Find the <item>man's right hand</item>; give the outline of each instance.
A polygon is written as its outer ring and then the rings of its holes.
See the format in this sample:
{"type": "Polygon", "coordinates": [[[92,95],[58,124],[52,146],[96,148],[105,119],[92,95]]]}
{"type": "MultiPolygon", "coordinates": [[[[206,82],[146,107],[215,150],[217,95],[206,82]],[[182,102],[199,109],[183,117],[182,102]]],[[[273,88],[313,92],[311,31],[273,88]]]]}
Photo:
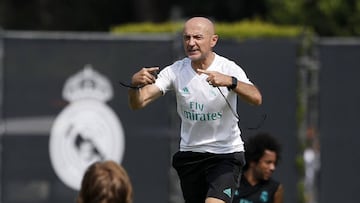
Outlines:
{"type": "Polygon", "coordinates": [[[159,67],[151,67],[147,68],[143,68],[139,71],[133,75],[131,83],[132,86],[138,86],[136,87],[144,86],[146,85],[155,83],[157,72],[159,71],[159,67]]]}

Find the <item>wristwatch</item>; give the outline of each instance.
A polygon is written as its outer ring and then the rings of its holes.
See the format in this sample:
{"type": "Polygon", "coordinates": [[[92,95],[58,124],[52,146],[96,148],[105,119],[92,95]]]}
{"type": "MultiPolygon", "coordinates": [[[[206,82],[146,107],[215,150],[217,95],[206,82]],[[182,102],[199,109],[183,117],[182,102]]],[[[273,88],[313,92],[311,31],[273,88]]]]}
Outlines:
{"type": "Polygon", "coordinates": [[[232,84],[227,87],[229,89],[227,90],[232,90],[236,88],[237,86],[238,81],[236,77],[232,76],[231,75],[232,80],[232,84]]]}

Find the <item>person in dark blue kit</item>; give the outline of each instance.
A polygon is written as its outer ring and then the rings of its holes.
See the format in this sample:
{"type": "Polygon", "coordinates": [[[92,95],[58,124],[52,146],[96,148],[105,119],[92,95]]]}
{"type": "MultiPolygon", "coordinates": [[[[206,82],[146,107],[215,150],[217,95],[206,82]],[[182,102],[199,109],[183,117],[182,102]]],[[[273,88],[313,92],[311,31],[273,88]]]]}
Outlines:
{"type": "Polygon", "coordinates": [[[245,143],[245,155],[246,163],[243,169],[243,173],[241,178],[240,185],[234,196],[233,203],[283,203],[283,194],[284,190],[282,184],[272,178],[272,175],[275,170],[279,160],[280,160],[281,147],[277,140],[268,133],[259,133],[250,137],[245,143]]]}

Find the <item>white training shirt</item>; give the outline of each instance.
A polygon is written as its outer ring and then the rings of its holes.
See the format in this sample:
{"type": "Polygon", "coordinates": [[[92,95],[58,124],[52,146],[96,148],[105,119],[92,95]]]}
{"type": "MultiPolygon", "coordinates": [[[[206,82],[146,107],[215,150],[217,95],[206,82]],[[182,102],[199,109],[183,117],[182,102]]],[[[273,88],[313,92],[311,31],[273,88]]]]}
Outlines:
{"type": "MultiPolygon", "coordinates": [[[[207,152],[220,154],[244,151],[243,141],[240,136],[241,132],[238,126],[238,120],[234,115],[218,89],[208,84],[206,80],[208,76],[205,74],[198,75],[191,66],[191,61],[188,57],[177,61],[161,70],[155,84],[164,94],[168,91],[174,90],[176,94],[177,104],[177,112],[181,119],[181,132],[180,151],[207,152]]],[[[252,84],[241,67],[240,67],[233,62],[216,54],[214,60],[207,70],[210,71],[217,71],[227,75],[234,76],[240,81],[250,84],[252,84]]],[[[225,87],[219,87],[231,105],[234,110],[236,110],[237,102],[237,93],[230,91],[225,87]]]]}

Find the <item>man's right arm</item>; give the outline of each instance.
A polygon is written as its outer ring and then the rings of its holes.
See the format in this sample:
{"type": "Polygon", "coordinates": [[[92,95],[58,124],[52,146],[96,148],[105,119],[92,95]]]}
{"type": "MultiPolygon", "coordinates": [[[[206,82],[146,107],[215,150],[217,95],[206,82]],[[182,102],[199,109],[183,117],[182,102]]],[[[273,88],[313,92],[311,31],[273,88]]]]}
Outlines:
{"type": "Polygon", "coordinates": [[[130,108],[134,110],[143,108],[148,104],[160,97],[162,94],[159,88],[154,84],[150,84],[138,89],[129,89],[128,94],[129,98],[129,102],[130,108]]]}
{"type": "Polygon", "coordinates": [[[157,67],[153,67],[149,68],[143,68],[139,71],[133,75],[131,82],[132,86],[140,87],[136,89],[129,89],[128,94],[129,100],[129,104],[130,108],[134,110],[143,108],[148,104],[158,98],[162,95],[160,89],[154,84],[156,79],[155,73],[160,69],[157,67]]]}

